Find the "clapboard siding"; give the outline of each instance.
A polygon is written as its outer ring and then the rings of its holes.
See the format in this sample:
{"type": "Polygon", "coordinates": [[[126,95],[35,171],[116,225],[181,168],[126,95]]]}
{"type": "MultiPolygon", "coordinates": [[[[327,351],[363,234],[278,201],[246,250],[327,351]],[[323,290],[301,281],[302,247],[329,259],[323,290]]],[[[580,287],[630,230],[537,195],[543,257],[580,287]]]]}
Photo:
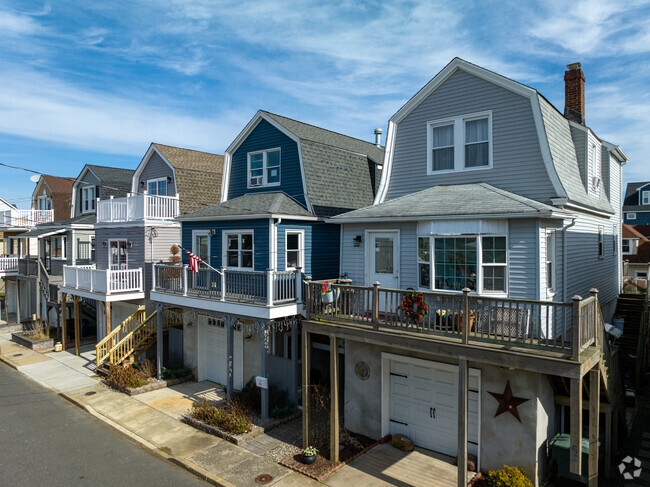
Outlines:
{"type": "Polygon", "coordinates": [[[339,262],[340,226],[335,224],[327,224],[320,222],[304,222],[283,220],[277,231],[277,270],[286,270],[286,230],[304,230],[304,274],[316,280],[335,278],[339,276],[339,262]]]}
{"type": "Polygon", "coordinates": [[[261,120],[258,124],[234,153],[232,157],[227,198],[232,199],[248,193],[275,191],[283,191],[304,205],[305,201],[297,143],[265,120],[261,120]],[[247,170],[248,164],[248,153],[280,147],[281,151],[280,161],[280,185],[267,187],[247,188],[248,180],[247,170]]]}
{"type": "Polygon", "coordinates": [[[163,178],[171,178],[172,182],[167,184],[167,196],[175,196],[177,191],[174,177],[174,173],[170,166],[164,161],[158,153],[154,151],[148,162],[143,169],[142,173],[137,183],[138,184],[137,189],[141,192],[147,189],[147,181],[149,180],[163,178]],[[142,180],[146,185],[141,185],[142,180]]]}
{"type": "MultiPolygon", "coordinates": [[[[210,263],[213,267],[218,268],[222,265],[222,240],[224,231],[233,230],[253,230],[254,234],[253,238],[254,246],[254,271],[266,271],[269,267],[269,219],[260,219],[258,220],[241,220],[224,222],[224,221],[207,222],[203,221],[199,222],[183,222],[181,232],[183,245],[187,250],[192,250],[192,230],[209,230],[214,229],[215,233],[214,237],[210,237],[210,263]]],[[[189,256],[183,252],[183,264],[189,264],[189,256]]]]}
{"type": "Polygon", "coordinates": [[[388,190],[386,200],[392,199],[437,185],[485,182],[539,201],[549,202],[549,197],[555,194],[543,162],[531,106],[530,100],[459,69],[453,74],[403,120],[399,124],[395,133],[396,140],[388,190]],[[492,169],[467,171],[427,176],[427,122],[452,117],[479,112],[492,110],[493,164],[492,169]]]}
{"type": "Polygon", "coordinates": [[[145,246],[144,251],[145,260],[142,264],[144,275],[144,280],[145,292],[149,292],[152,285],[152,278],[151,274],[152,270],[152,263],[161,262],[168,262],[170,258],[171,254],[170,250],[173,245],[180,243],[180,235],[181,233],[179,224],[172,226],[158,226],[152,227],[148,226],[146,229],[141,229],[144,233],[145,238],[144,242],[145,246]],[[147,236],[151,230],[151,228],[155,228],[157,235],[153,240],[153,248],[147,236]]]}
{"type": "Polygon", "coordinates": [[[79,216],[83,214],[82,209],[82,188],[90,186],[96,186],[96,198],[101,198],[101,192],[100,181],[94,174],[91,170],[87,170],[83,178],[75,188],[75,211],[73,216],[79,216]]]}
{"type": "MultiPolygon", "coordinates": [[[[145,260],[145,240],[144,232],[142,227],[118,227],[113,226],[104,228],[98,228],[95,230],[96,238],[96,265],[97,269],[109,269],[109,252],[110,240],[126,240],[131,243],[131,247],[127,249],[127,268],[130,269],[142,268],[145,260]],[[103,245],[106,241],[106,246],[103,245]]],[[[146,244],[149,245],[148,240],[146,244]]]]}
{"type": "Polygon", "coordinates": [[[515,298],[538,299],[538,290],[537,283],[540,272],[539,253],[539,224],[537,220],[531,219],[509,220],[508,245],[508,278],[509,296],[515,298]]]}

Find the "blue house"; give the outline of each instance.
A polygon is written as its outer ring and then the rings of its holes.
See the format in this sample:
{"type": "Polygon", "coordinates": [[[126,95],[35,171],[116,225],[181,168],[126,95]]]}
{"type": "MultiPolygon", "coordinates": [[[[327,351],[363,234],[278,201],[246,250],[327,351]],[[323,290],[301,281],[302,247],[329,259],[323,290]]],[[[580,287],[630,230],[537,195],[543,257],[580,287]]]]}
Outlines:
{"type": "Polygon", "coordinates": [[[650,182],[631,182],[627,184],[623,204],[623,223],[631,225],[646,225],[650,224],[650,182]]]}
{"type": "Polygon", "coordinates": [[[228,392],[242,387],[251,377],[262,376],[264,385],[287,390],[294,400],[298,389],[298,319],[304,310],[303,274],[319,280],[339,277],[340,225],[326,222],[332,216],[370,205],[374,198],[384,152],[383,147],[260,110],[226,150],[221,204],[205,207],[179,217],[182,227],[182,246],[204,260],[197,272],[191,272],[188,254],[183,253],[183,267],[157,264],[151,299],[184,309],[184,355],[186,365],[195,369],[197,377],[228,385],[228,392]]]}

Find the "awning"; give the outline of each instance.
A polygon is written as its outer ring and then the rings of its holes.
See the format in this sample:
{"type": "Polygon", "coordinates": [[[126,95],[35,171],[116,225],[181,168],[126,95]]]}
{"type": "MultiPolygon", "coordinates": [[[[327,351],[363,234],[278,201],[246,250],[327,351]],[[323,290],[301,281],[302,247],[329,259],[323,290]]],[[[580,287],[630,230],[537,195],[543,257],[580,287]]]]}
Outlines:
{"type": "Polygon", "coordinates": [[[15,238],[42,238],[64,233],[68,230],[64,228],[58,229],[46,228],[48,229],[42,228],[44,229],[34,229],[20,235],[15,238]]]}

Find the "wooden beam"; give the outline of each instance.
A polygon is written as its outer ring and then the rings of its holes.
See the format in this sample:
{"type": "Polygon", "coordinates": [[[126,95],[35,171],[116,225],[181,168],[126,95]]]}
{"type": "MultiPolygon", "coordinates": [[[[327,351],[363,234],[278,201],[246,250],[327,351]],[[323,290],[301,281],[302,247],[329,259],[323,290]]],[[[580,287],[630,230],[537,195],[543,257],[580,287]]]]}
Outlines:
{"type": "Polygon", "coordinates": [[[19,326],[21,323],[20,302],[20,280],[16,278],[16,321],[19,326]]]}
{"type": "Polygon", "coordinates": [[[297,393],[299,386],[299,377],[300,373],[298,356],[299,354],[299,327],[298,322],[293,322],[291,329],[291,389],[290,400],[296,404],[298,403],[298,398],[297,393]]]}
{"type": "Polygon", "coordinates": [[[62,318],[61,316],[62,342],[62,350],[66,351],[67,333],[67,293],[62,292],[61,297],[62,303],[61,312],[62,318]]]}
{"type": "Polygon", "coordinates": [[[227,347],[227,391],[226,389],[228,399],[232,398],[234,390],[234,329],[236,322],[233,316],[226,319],[226,328],[227,338],[226,343],[227,347]]]}
{"type": "Polygon", "coordinates": [[[570,379],[570,399],[571,403],[570,408],[570,443],[569,460],[570,472],[576,475],[582,475],[582,383],[582,379],[570,379]]]}
{"type": "Polygon", "coordinates": [[[339,376],[339,368],[338,345],[336,334],[331,334],[330,337],[330,461],[336,465],[339,463],[339,376]]]}
{"type": "Polygon", "coordinates": [[[111,324],[111,302],[106,301],[108,302],[105,302],[105,308],[106,330],[106,336],[107,336],[111,333],[112,329],[111,324]]]}
{"type": "Polygon", "coordinates": [[[302,430],[303,448],[310,446],[310,372],[310,333],[303,329],[302,338],[302,430]]]}
{"type": "Polygon", "coordinates": [[[80,296],[76,295],[74,297],[74,309],[75,331],[75,353],[78,357],[80,354],[80,328],[79,304],[80,296]]]}
{"type": "Polygon", "coordinates": [[[164,326],[163,306],[159,304],[157,305],[156,320],[156,347],[157,369],[157,378],[160,380],[162,377],[163,355],[164,326]]]}
{"type": "Polygon", "coordinates": [[[468,371],[469,373],[467,358],[462,355],[459,359],[458,405],[458,466],[457,483],[458,487],[466,487],[467,483],[467,463],[468,415],[468,380],[469,382],[468,371]]]}
{"type": "Polygon", "coordinates": [[[612,413],[613,412],[609,411],[605,413],[605,475],[606,480],[611,478],[612,451],[612,413]]]}
{"type": "Polygon", "coordinates": [[[261,365],[261,376],[267,378],[267,388],[261,388],[261,419],[264,420],[268,419],[269,415],[269,400],[268,377],[268,356],[270,335],[271,331],[267,323],[264,323],[264,327],[261,336],[261,349],[260,353],[261,365]]]}
{"type": "Polygon", "coordinates": [[[599,409],[600,399],[600,369],[596,366],[589,374],[589,460],[588,458],[589,467],[588,473],[589,479],[589,487],[598,487],[598,451],[599,417],[600,413],[599,409]]]}

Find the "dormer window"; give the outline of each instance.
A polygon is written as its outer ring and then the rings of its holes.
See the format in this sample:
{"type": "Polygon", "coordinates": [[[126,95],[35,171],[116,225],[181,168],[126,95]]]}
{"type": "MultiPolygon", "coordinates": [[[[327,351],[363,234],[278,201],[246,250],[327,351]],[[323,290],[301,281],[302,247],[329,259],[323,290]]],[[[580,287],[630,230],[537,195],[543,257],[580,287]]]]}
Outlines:
{"type": "Polygon", "coordinates": [[[491,112],[487,112],[428,122],[428,135],[427,139],[428,151],[428,159],[427,174],[435,174],[446,172],[470,170],[488,168],[492,166],[492,153],[491,112]]]}
{"type": "Polygon", "coordinates": [[[82,188],[82,201],[81,205],[82,213],[86,213],[95,211],[95,200],[96,196],[95,191],[95,186],[88,186],[82,188]]]}
{"type": "Polygon", "coordinates": [[[644,205],[650,205],[650,191],[642,191],[641,196],[641,204],[644,205]]]}
{"type": "Polygon", "coordinates": [[[149,195],[167,196],[167,178],[158,178],[160,179],[148,180],[147,183],[147,191],[149,195]]]}
{"type": "Polygon", "coordinates": [[[38,196],[38,210],[51,210],[52,208],[52,199],[47,196],[45,194],[41,196],[38,196]]]}
{"type": "Polygon", "coordinates": [[[280,148],[257,152],[248,153],[248,188],[267,186],[276,186],[280,184],[280,148]]]}

